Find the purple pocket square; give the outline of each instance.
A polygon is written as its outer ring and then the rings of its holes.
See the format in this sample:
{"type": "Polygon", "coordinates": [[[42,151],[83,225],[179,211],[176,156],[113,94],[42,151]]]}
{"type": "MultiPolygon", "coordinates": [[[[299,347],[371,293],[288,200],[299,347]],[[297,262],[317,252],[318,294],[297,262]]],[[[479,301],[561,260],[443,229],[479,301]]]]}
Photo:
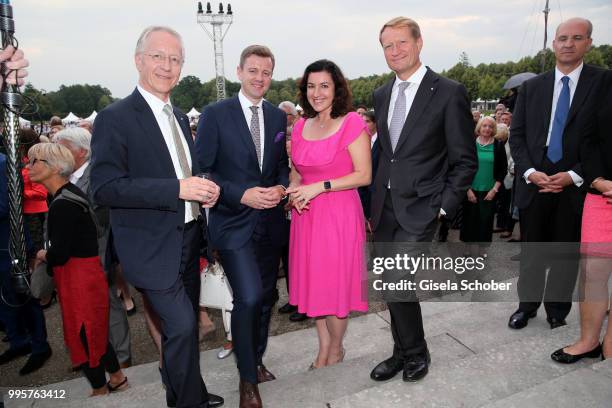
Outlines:
{"type": "Polygon", "coordinates": [[[281,141],[285,136],[285,132],[278,132],[275,137],[274,142],[275,143],[277,143],[281,141]]]}

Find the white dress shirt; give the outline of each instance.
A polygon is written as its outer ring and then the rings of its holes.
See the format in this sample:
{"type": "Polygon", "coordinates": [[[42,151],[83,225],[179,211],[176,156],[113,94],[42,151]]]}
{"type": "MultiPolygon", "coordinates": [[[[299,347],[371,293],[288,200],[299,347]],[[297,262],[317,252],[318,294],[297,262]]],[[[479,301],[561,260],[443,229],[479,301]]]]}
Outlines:
{"type": "Polygon", "coordinates": [[[76,184],[78,181],[83,175],[90,162],[88,160],[70,175],[69,181],[73,184],[77,185],[76,184]]]}
{"type": "MultiPolygon", "coordinates": [[[[153,113],[168,149],[177,178],[180,179],[191,177],[191,174],[183,174],[178,157],[176,146],[168,118],[163,109],[165,105],[171,105],[171,101],[165,102],[138,85],[137,88],[151,109],[153,113]]],[[[194,220],[191,209],[191,203],[185,200],[185,224],[194,220]]],[[[190,170],[192,167],[191,154],[185,137],[182,137],[181,139],[190,170]]],[[[173,119],[178,130],[182,133],[182,128],[173,114],[173,119]]]]}
{"type": "Polygon", "coordinates": [[[265,135],[264,118],[262,106],[263,104],[263,98],[255,105],[244,95],[242,90],[242,88],[238,94],[239,100],[246,120],[247,126],[250,129],[253,114],[250,108],[252,106],[259,106],[258,112],[260,133],[260,149],[262,155],[261,162],[259,164],[260,170],[262,170],[264,150],[265,140],[265,135]]]}
{"type": "MultiPolygon", "coordinates": [[[[566,75],[561,72],[556,66],[555,71],[555,79],[552,100],[552,107],[547,136],[546,146],[549,146],[558,99],[562,90],[563,84],[561,79],[565,76],[569,77],[568,85],[570,90],[570,106],[571,106],[580,75],[584,65],[582,62],[575,70],[566,75]]],[[[583,179],[570,169],[568,173],[577,187],[580,187],[583,183],[583,179]]],[[[527,184],[532,183],[528,179],[529,175],[536,171],[535,168],[531,168],[526,170],[523,176],[527,184]]]]}
{"type": "Polygon", "coordinates": [[[406,107],[405,114],[406,118],[408,115],[419,87],[427,71],[426,66],[422,64],[406,81],[401,80],[397,76],[393,86],[389,105],[389,109],[387,121],[388,127],[390,126],[399,90],[399,85],[401,82],[410,82],[410,85],[405,89],[404,93],[406,97],[406,107]]]}

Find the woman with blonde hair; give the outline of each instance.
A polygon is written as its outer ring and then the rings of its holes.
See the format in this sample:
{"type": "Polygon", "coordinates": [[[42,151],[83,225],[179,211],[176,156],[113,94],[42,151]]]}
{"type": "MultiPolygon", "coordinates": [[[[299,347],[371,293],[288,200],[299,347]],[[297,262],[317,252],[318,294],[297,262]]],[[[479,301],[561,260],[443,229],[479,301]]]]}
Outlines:
{"type": "Polygon", "coordinates": [[[478,162],[478,170],[470,187],[463,205],[463,222],[460,233],[460,240],[467,243],[486,243],[491,242],[492,238],[495,200],[507,171],[507,162],[505,149],[502,143],[495,139],[497,128],[495,120],[490,117],[483,117],[478,123],[475,130],[476,138],[476,146],[478,162]]]}
{"type": "Polygon", "coordinates": [[[47,262],[48,271],[53,277],[60,299],[65,343],[69,351],[73,366],[80,366],[93,390],[91,396],[101,395],[128,388],[127,377],[122,373],[114,351],[108,340],[108,327],[109,305],[108,287],[98,253],[97,221],[86,196],[81,190],[69,181],[75,165],[72,153],[64,146],[54,143],[41,143],[31,147],[28,152],[30,177],[32,181],[43,184],[52,197],[48,212],[46,244],[47,249],[41,249],[36,256],[38,262],[47,262]],[[110,374],[110,381],[106,381],[105,368],[110,374]]]}

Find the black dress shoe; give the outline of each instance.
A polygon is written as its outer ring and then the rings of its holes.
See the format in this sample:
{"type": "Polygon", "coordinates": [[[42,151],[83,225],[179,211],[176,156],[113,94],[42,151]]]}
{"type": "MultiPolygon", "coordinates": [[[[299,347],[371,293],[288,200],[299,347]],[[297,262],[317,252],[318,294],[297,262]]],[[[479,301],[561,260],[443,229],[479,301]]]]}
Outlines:
{"type": "Polygon", "coordinates": [[[277,378],[262,364],[257,366],[257,377],[258,383],[262,383],[274,380],[277,378]]]}
{"type": "Polygon", "coordinates": [[[296,311],[297,311],[297,306],[291,305],[290,303],[286,303],[286,304],[279,308],[278,311],[279,313],[284,314],[292,313],[296,311]]]}
{"type": "Polygon", "coordinates": [[[403,370],[403,381],[408,382],[414,382],[419,380],[425,377],[428,373],[428,367],[431,362],[430,356],[428,351],[410,357],[405,360],[403,370]]]}
{"type": "Polygon", "coordinates": [[[304,313],[294,312],[289,316],[289,320],[293,322],[300,322],[308,319],[308,316],[304,313]]]}
{"type": "Polygon", "coordinates": [[[513,329],[521,329],[527,326],[528,320],[535,317],[538,311],[529,312],[525,312],[518,310],[509,318],[508,326],[513,329]]]}
{"type": "Polygon", "coordinates": [[[214,394],[208,393],[208,404],[209,408],[221,407],[224,403],[224,399],[220,396],[214,394]]]}
{"type": "Polygon", "coordinates": [[[392,356],[377,365],[372,371],[370,375],[371,379],[377,381],[384,381],[388,380],[392,378],[398,373],[403,370],[404,366],[404,362],[396,357],[392,356]]]}
{"type": "Polygon", "coordinates": [[[27,355],[27,354],[31,353],[31,346],[32,345],[28,344],[24,346],[19,348],[10,348],[0,355],[0,365],[8,363],[18,357],[27,355]]]}
{"type": "Polygon", "coordinates": [[[549,324],[551,329],[553,329],[564,326],[567,324],[565,320],[566,319],[560,319],[552,317],[547,317],[547,321],[549,324]]]}
{"type": "Polygon", "coordinates": [[[50,347],[44,352],[40,353],[35,353],[31,354],[28,360],[24,366],[23,366],[19,372],[19,375],[24,376],[33,372],[37,370],[42,367],[47,360],[51,357],[52,351],[50,347]]]}
{"type": "Polygon", "coordinates": [[[601,344],[598,344],[596,348],[588,352],[576,355],[569,354],[563,351],[563,348],[557,350],[551,354],[551,359],[557,362],[564,364],[571,364],[575,363],[583,358],[598,358],[602,353],[602,349],[601,344]]]}

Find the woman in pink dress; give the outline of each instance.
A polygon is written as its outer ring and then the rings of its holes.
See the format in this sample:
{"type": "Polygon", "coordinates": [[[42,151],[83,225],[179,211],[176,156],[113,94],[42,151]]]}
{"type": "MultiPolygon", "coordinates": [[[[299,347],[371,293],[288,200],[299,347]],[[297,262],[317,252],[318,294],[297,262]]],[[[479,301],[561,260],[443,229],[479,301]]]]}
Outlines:
{"type": "Polygon", "coordinates": [[[304,110],[303,118],[294,124],[292,136],[292,163],[291,182],[288,191],[293,207],[290,241],[289,269],[290,273],[289,302],[298,306],[299,312],[315,318],[320,350],[310,369],[338,363],[344,359],[343,337],[348,325],[347,317],[350,311],[366,312],[368,308],[366,284],[367,280],[365,253],[365,223],[357,188],[371,183],[371,167],[370,144],[365,124],[360,116],[351,110],[352,100],[347,81],[336,64],[327,60],[319,60],[307,66],[299,86],[300,102],[304,110]]]}

